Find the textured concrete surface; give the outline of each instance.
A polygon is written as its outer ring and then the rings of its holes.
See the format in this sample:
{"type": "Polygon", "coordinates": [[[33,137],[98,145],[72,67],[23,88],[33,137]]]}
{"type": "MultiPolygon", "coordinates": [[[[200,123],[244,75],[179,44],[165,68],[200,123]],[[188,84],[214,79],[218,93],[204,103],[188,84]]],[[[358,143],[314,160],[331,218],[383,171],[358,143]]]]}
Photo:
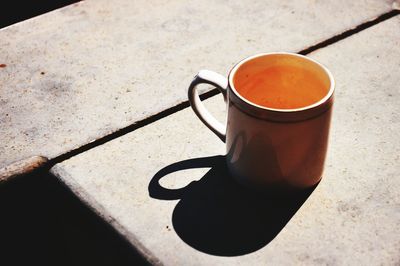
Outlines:
{"type": "Polygon", "coordinates": [[[138,1],[118,0],[112,1],[100,0],[81,2],[0,30],[0,137],[0,168],[14,161],[37,155],[52,158],[165,109],[185,100],[187,84],[200,68],[210,68],[225,74],[235,62],[253,53],[279,50],[288,51],[298,51],[390,10],[392,6],[391,0],[325,1],[302,0],[291,3],[276,0],[272,1],[231,2],[221,1],[138,1]]]}
{"type": "MultiPolygon", "coordinates": [[[[300,208],[281,201],[250,200],[252,196],[239,192],[224,176],[219,157],[183,164],[183,160],[224,154],[224,144],[195,117],[190,107],[55,166],[52,171],[83,200],[123,234],[153,262],[168,265],[260,265],[398,265],[400,261],[400,241],[397,231],[400,226],[400,116],[399,72],[400,62],[400,17],[395,17],[310,55],[329,67],[335,76],[337,86],[329,152],[323,180],[300,208]],[[160,184],[171,189],[183,188],[195,179],[185,191],[166,192],[148,185],[155,175],[159,177],[180,168],[184,169],[193,164],[203,168],[172,173],[160,179],[160,184]]],[[[220,95],[206,101],[212,112],[223,118],[225,109],[220,95]]]]}

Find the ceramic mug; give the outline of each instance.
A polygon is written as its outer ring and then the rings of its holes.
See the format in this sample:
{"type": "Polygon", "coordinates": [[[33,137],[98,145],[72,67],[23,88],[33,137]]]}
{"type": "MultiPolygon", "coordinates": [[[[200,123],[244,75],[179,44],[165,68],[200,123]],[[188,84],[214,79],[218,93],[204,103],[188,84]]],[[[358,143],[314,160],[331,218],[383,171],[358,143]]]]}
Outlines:
{"type": "Polygon", "coordinates": [[[290,53],[267,53],[251,56],[241,61],[232,68],[227,78],[209,70],[202,70],[195,76],[188,89],[188,95],[191,106],[200,120],[224,142],[226,142],[226,162],[230,173],[239,183],[256,190],[278,192],[285,192],[304,189],[316,185],[322,177],[323,170],[327,149],[334,90],[334,80],[329,70],[313,59],[301,55],[290,53]],[[246,77],[251,81],[252,76],[261,70],[275,65],[284,66],[296,66],[309,72],[315,78],[321,81],[321,90],[327,92],[319,100],[309,105],[293,109],[279,109],[262,106],[248,100],[239,93],[236,87],[238,73],[246,73],[246,77]],[[213,85],[221,92],[227,105],[227,125],[221,124],[209,113],[202,103],[196,88],[201,83],[213,85]]]}

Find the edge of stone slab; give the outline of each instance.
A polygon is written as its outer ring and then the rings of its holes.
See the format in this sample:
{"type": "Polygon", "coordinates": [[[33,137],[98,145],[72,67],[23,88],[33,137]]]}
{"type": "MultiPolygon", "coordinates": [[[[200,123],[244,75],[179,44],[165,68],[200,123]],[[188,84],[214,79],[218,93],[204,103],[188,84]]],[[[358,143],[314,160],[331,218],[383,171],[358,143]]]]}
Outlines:
{"type": "Polygon", "coordinates": [[[25,175],[28,174],[45,166],[48,161],[49,160],[45,157],[41,156],[34,156],[27,158],[17,161],[6,166],[0,169],[0,184],[8,181],[19,176],[25,175]]]}
{"type": "Polygon", "coordinates": [[[50,172],[58,179],[80,199],[82,203],[90,209],[99,217],[105,221],[109,224],[125,239],[143,256],[146,261],[153,265],[163,265],[159,259],[149,250],[141,244],[134,234],[131,233],[127,230],[109,214],[101,204],[96,201],[93,197],[86,193],[78,183],[74,181],[70,174],[61,167],[57,165],[50,169],[50,172]]]}

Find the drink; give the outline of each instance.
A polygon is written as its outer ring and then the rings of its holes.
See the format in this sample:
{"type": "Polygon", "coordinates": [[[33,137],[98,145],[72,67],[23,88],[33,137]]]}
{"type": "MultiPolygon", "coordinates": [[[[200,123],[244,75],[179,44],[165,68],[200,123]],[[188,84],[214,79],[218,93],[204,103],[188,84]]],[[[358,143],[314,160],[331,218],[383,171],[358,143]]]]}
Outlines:
{"type": "Polygon", "coordinates": [[[234,84],[235,88],[240,95],[251,102],[264,107],[278,109],[293,109],[305,107],[315,103],[322,99],[329,92],[329,86],[319,79],[317,75],[307,68],[287,64],[289,65],[272,65],[258,71],[253,71],[256,69],[248,69],[244,66],[243,70],[238,70],[234,78],[234,84]]]}

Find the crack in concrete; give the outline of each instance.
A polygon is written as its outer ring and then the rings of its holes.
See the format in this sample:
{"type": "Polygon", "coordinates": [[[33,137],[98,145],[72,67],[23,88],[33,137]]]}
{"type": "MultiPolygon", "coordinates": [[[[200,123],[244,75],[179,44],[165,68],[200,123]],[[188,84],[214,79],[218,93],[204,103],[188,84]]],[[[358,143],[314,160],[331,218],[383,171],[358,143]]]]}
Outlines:
{"type": "Polygon", "coordinates": [[[311,53],[319,49],[323,48],[340,41],[360,32],[364,30],[380,23],[391,18],[400,14],[400,10],[393,10],[391,11],[383,14],[373,19],[363,23],[355,27],[345,31],[330,38],[309,47],[298,52],[299,54],[306,55],[311,53]]]}

